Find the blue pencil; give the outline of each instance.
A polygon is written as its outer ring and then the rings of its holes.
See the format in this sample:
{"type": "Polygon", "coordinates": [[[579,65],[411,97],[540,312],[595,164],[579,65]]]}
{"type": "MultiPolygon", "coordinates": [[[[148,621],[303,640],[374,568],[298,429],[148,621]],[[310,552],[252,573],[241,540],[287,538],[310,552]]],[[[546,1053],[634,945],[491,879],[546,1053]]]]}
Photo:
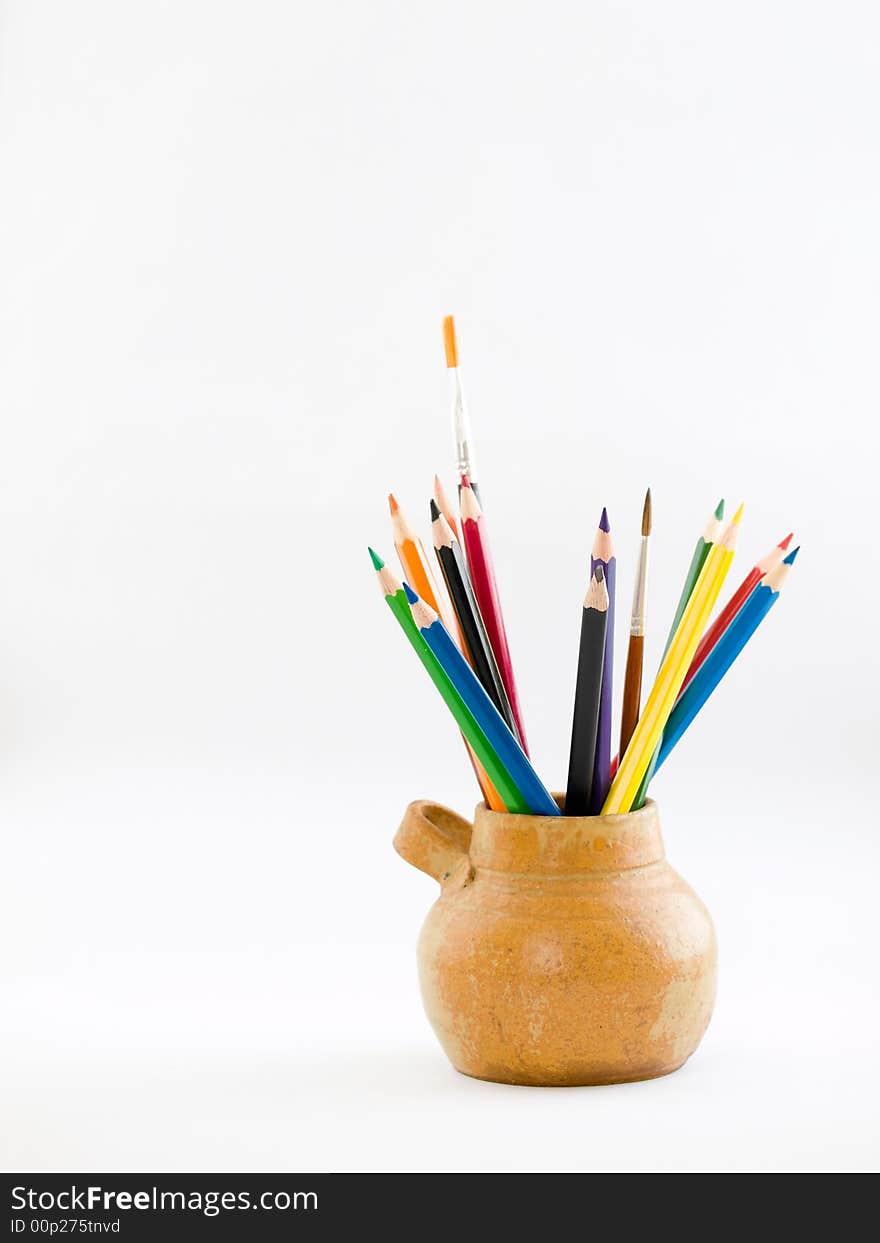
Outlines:
{"type": "Polygon", "coordinates": [[[672,710],[665,728],[655,770],[660,768],[776,601],[799,550],[795,548],[777,568],[768,573],[754,589],[740,610],[716,644],[672,710]]]}
{"type": "Polygon", "coordinates": [[[436,613],[404,582],[407,599],[414,611],[414,620],[424,639],[460,695],[534,815],[558,816],[562,813],[540,780],[520,745],[448,633],[436,613]]]}

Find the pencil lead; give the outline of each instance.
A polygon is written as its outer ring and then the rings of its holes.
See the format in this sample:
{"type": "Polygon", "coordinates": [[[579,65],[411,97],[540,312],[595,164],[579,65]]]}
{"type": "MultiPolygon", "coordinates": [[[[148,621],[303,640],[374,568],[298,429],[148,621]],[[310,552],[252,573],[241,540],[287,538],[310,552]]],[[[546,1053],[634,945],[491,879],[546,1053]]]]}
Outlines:
{"type": "Polygon", "coordinates": [[[458,368],[458,363],[457,344],[454,317],[450,315],[445,317],[443,321],[443,329],[444,343],[447,367],[450,368],[458,368]]]}
{"type": "Polygon", "coordinates": [[[463,488],[471,489],[471,485],[469,476],[466,472],[462,472],[460,476],[460,486],[463,488]]]}
{"type": "Polygon", "coordinates": [[[784,550],[788,549],[790,542],[793,537],[793,532],[791,532],[776,546],[784,550]]]}
{"type": "Polygon", "coordinates": [[[593,576],[598,583],[602,583],[605,579],[605,575],[603,567],[601,563],[597,565],[593,576]]]}
{"type": "Polygon", "coordinates": [[[412,605],[419,601],[420,597],[417,594],[409,585],[405,580],[402,585],[408,601],[410,605],[412,605]]]}
{"type": "Polygon", "coordinates": [[[610,531],[610,525],[607,513],[607,510],[604,506],[603,508],[599,523],[599,529],[607,533],[610,531]]]}
{"type": "Polygon", "coordinates": [[[719,521],[723,518],[724,514],[725,502],[723,497],[719,502],[715,510],[715,516],[719,521]]]}
{"type": "Polygon", "coordinates": [[[389,493],[388,496],[389,505],[392,516],[398,512],[399,506],[397,501],[393,493],[389,493]]]}
{"type": "Polygon", "coordinates": [[[385,563],[382,559],[372,548],[368,546],[368,551],[374,568],[378,571],[384,567],[385,563]]]}
{"type": "Polygon", "coordinates": [[[433,497],[430,501],[430,516],[432,522],[437,520],[440,516],[441,511],[433,497]]]}
{"type": "Polygon", "coordinates": [[[732,525],[740,525],[741,520],[744,509],[744,503],[741,503],[735,513],[731,522],[732,525]]]}
{"type": "Polygon", "coordinates": [[[790,566],[793,565],[801,546],[799,545],[784,558],[783,563],[790,566]]]}
{"type": "Polygon", "coordinates": [[[652,510],[651,491],[649,487],[646,492],[643,510],[641,530],[642,537],[646,537],[651,534],[652,524],[652,510]]]}

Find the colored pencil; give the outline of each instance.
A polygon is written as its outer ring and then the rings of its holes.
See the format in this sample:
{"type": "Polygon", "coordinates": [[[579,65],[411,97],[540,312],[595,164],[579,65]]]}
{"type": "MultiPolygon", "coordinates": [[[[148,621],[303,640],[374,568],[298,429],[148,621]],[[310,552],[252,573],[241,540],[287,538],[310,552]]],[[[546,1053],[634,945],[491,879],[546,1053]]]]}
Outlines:
{"type": "Polygon", "coordinates": [[[566,815],[584,816],[590,813],[590,802],[596,758],[596,744],[603,686],[603,667],[610,603],[602,562],[595,566],[583,603],[565,810],[566,815]]]}
{"type": "Polygon", "coordinates": [[[481,684],[510,728],[516,734],[515,723],[506,693],[474,594],[463,552],[448,523],[433,499],[430,504],[434,548],[458,623],[463,640],[463,651],[481,684]]]}
{"type": "Polygon", "coordinates": [[[456,473],[459,478],[463,473],[468,476],[479,501],[480,494],[474,446],[468,414],[464,399],[458,355],[457,337],[453,316],[445,316],[443,323],[443,331],[446,362],[452,388],[452,418],[456,463],[456,473]]]}
{"type": "Polygon", "coordinates": [[[468,476],[463,474],[461,480],[461,527],[468,566],[475,595],[507,694],[523,749],[528,755],[528,750],[504,620],[501,608],[486,527],[486,521],[468,476]]]}
{"type": "Polygon", "coordinates": [[[527,803],[532,814],[555,816],[560,815],[558,807],[538,777],[521,747],[446,630],[436,612],[405,585],[404,589],[411,607],[413,620],[416,626],[493,749],[497,757],[527,803]]]}
{"type": "Polygon", "coordinates": [[[718,541],[713,542],[659,671],[627,750],[622,757],[603,810],[603,814],[627,813],[633,806],[643,778],[651,763],[682,683],[732,562],[742,511],[742,505],[718,541]]]}
{"type": "Polygon", "coordinates": [[[750,594],[742,607],[707,655],[696,674],[680,695],[664,729],[663,739],[655,771],[661,767],[777,600],[800,549],[796,548],[769,570],[750,594]]]}
{"type": "Polygon", "coordinates": [[[757,562],[745,577],[735,592],[701,639],[682,687],[683,694],[707,657],[763,578],[780,564],[794,534],[790,533],[757,562]]]}
{"type": "Polygon", "coordinates": [[[460,640],[455,619],[448,603],[441,593],[421,540],[409,522],[393,493],[388,497],[391,514],[393,538],[398,557],[406,579],[426,602],[443,617],[445,623],[460,640]]]}
{"type": "Polygon", "coordinates": [[[723,517],[725,503],[722,499],[707,523],[703,532],[697,541],[664,648],[664,657],[667,652],[678,627],[686,606],[711,548],[721,535],[723,529],[721,521],[723,517]]]}
{"type": "Polygon", "coordinates": [[[639,718],[644,657],[644,642],[646,618],[646,602],[649,549],[652,520],[651,492],[649,488],[644,500],[638,561],[634,587],[629,640],[625,670],[619,751],[619,757],[625,753],[639,718]]]}
{"type": "Polygon", "coordinates": [[[610,785],[611,733],[613,698],[614,633],[616,581],[616,557],[606,508],[603,507],[591,555],[591,573],[595,573],[597,567],[602,567],[608,602],[602,670],[602,679],[597,726],[595,758],[589,800],[589,815],[599,814],[610,785]]]}
{"type": "Polygon", "coordinates": [[[416,653],[498,793],[506,811],[528,814],[531,809],[493,747],[441,664],[426,643],[415,624],[404,587],[377,554],[370,548],[370,555],[385,599],[416,653]]]}
{"type": "MultiPolygon", "coordinates": [[[[664,657],[668,651],[680,623],[681,618],[711,549],[723,531],[721,520],[723,516],[725,503],[723,498],[719,503],[697,542],[664,649],[664,657]]],[[[655,751],[644,773],[634,800],[631,806],[634,810],[643,806],[649,784],[653,776],[660,745],[659,740],[655,751]]]]}
{"type": "Polygon", "coordinates": [[[439,477],[435,473],[433,494],[435,503],[449,525],[456,540],[461,541],[456,517],[452,506],[439,477]]]}

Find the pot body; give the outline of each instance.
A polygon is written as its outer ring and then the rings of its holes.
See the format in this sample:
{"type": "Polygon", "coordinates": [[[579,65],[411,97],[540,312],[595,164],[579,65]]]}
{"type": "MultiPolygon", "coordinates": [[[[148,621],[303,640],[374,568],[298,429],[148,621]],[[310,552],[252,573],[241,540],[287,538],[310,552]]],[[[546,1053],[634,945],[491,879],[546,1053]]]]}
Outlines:
{"type": "Polygon", "coordinates": [[[410,805],[394,843],[402,856],[440,881],[443,890],[422,928],[417,952],[421,990],[428,1017],[451,1063],[464,1074],[498,1082],[543,1086],[601,1084],[653,1078],[678,1069],[696,1048],[709,1022],[715,997],[716,943],[711,918],[699,898],[665,860],[656,805],[650,801],[639,812],[609,817],[533,817],[491,812],[480,804],[473,827],[449,810],[427,802],[410,805]]]}

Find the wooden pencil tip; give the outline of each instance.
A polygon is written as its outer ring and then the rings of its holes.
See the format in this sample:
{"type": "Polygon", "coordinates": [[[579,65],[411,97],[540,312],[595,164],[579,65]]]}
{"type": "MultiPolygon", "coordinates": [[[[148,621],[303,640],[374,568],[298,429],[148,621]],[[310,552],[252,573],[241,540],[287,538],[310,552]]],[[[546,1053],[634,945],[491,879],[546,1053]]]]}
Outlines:
{"type": "Polygon", "coordinates": [[[440,516],[440,510],[435,500],[432,498],[429,503],[430,507],[430,516],[432,522],[437,520],[440,516]]]}
{"type": "Polygon", "coordinates": [[[652,510],[651,491],[649,487],[646,492],[643,510],[641,532],[643,537],[650,535],[652,527],[652,510]]]}
{"type": "Polygon", "coordinates": [[[372,548],[368,546],[368,551],[374,568],[378,571],[384,567],[385,563],[382,559],[372,548]]]}
{"type": "Polygon", "coordinates": [[[399,506],[397,501],[393,493],[388,493],[388,499],[389,505],[392,516],[398,512],[399,506]]]}
{"type": "Polygon", "coordinates": [[[453,316],[446,316],[443,321],[443,329],[444,343],[447,367],[450,368],[457,368],[458,364],[457,341],[456,336],[455,325],[453,316]]]}
{"type": "Polygon", "coordinates": [[[601,612],[607,611],[610,602],[605,577],[604,569],[600,563],[594,571],[587,588],[583,603],[584,609],[594,609],[601,612]]]}
{"type": "Polygon", "coordinates": [[[610,524],[607,513],[607,508],[603,507],[603,508],[599,523],[599,529],[607,533],[610,531],[610,524]]]}
{"type": "Polygon", "coordinates": [[[724,514],[725,504],[724,497],[719,502],[714,512],[716,517],[719,521],[723,518],[724,514]]]}
{"type": "Polygon", "coordinates": [[[793,537],[793,532],[791,532],[783,539],[785,540],[780,541],[777,547],[784,550],[788,549],[790,543],[793,537]]]}
{"type": "Polygon", "coordinates": [[[790,566],[793,565],[801,547],[799,545],[783,559],[783,563],[790,566]]]}

